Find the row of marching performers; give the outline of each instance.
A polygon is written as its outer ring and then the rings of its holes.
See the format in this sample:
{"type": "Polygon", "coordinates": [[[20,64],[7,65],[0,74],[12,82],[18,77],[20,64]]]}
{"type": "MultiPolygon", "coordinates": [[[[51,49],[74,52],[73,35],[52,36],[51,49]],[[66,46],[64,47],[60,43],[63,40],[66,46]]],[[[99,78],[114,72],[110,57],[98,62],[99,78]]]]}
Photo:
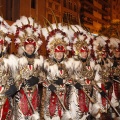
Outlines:
{"type": "Polygon", "coordinates": [[[103,36],[95,37],[84,30],[78,25],[65,26],[54,24],[50,25],[49,27],[43,28],[38,24],[31,18],[27,18],[23,16],[12,25],[10,27],[0,16],[0,120],[97,120],[114,119],[118,120],[120,116],[120,88],[119,84],[120,65],[120,41],[115,38],[108,38],[103,36]],[[14,41],[16,46],[18,47],[18,55],[8,55],[4,52],[11,40],[8,34],[13,34],[15,39],[14,41]],[[47,48],[49,55],[49,57],[45,59],[40,55],[37,54],[37,52],[43,40],[42,41],[43,35],[47,43],[47,48]],[[74,53],[73,57],[67,58],[69,51],[74,51],[71,53],[74,53]]]}

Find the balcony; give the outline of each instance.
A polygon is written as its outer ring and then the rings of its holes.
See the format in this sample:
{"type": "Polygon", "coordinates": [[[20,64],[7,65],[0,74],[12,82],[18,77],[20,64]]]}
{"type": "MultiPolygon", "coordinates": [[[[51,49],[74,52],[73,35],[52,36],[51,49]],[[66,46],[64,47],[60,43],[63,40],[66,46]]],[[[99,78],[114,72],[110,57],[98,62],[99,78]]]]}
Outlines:
{"type": "Polygon", "coordinates": [[[110,6],[110,2],[109,4],[108,0],[98,0],[99,3],[103,5],[104,3],[106,6],[110,6]]]}
{"type": "Polygon", "coordinates": [[[89,0],[89,3],[93,4],[93,0],[89,0]]]}
{"type": "Polygon", "coordinates": [[[84,11],[88,12],[88,13],[93,15],[93,10],[87,9],[84,11]]]}
{"type": "Polygon", "coordinates": [[[103,5],[102,10],[107,13],[110,12],[110,8],[107,8],[105,5],[104,7],[103,5]]]}
{"type": "Polygon", "coordinates": [[[93,14],[93,9],[89,7],[85,6],[87,7],[81,8],[80,12],[82,12],[80,13],[85,12],[83,11],[90,13],[88,14],[93,14]]]}
{"type": "Polygon", "coordinates": [[[84,21],[86,20],[82,21],[83,23],[84,24],[93,25],[93,22],[89,21],[84,21]]]}
{"type": "Polygon", "coordinates": [[[86,16],[92,19],[93,20],[100,22],[102,24],[106,24],[108,23],[104,20],[98,18],[92,15],[87,12],[83,12],[81,15],[81,17],[86,17],[86,16]]]}
{"type": "Polygon", "coordinates": [[[90,17],[82,16],[81,17],[81,22],[85,24],[93,25],[93,21],[90,17]]]}
{"type": "Polygon", "coordinates": [[[101,9],[100,9],[89,2],[88,1],[84,1],[80,4],[82,4],[81,7],[82,9],[84,5],[84,7],[88,6],[86,7],[90,6],[92,9],[97,11],[101,14],[109,15],[108,14],[108,12],[111,12],[106,10],[110,7],[107,7],[105,11],[101,9]]]}
{"type": "Polygon", "coordinates": [[[105,22],[110,22],[110,17],[104,16],[102,16],[102,20],[107,21],[105,22]]]}
{"type": "Polygon", "coordinates": [[[61,3],[61,0],[52,0],[58,3],[61,3]]]}

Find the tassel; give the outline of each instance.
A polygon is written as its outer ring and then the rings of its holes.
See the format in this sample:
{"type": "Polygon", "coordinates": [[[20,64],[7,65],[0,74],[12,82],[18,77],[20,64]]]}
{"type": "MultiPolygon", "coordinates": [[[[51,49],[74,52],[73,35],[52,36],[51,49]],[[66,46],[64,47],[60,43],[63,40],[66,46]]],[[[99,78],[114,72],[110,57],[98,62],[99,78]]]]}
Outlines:
{"type": "Polygon", "coordinates": [[[69,111],[67,110],[66,110],[63,115],[61,119],[62,120],[72,120],[72,118],[69,111]]]}
{"type": "Polygon", "coordinates": [[[40,120],[40,117],[38,112],[36,112],[32,115],[31,120],[40,120]]]}
{"type": "Polygon", "coordinates": [[[50,118],[50,116],[48,116],[44,115],[44,120],[60,120],[59,116],[54,117],[50,118]]]}
{"type": "Polygon", "coordinates": [[[101,109],[99,104],[98,103],[94,103],[96,104],[93,104],[90,114],[94,117],[96,118],[100,118],[101,115],[99,111],[101,110],[99,109],[101,109]]]}

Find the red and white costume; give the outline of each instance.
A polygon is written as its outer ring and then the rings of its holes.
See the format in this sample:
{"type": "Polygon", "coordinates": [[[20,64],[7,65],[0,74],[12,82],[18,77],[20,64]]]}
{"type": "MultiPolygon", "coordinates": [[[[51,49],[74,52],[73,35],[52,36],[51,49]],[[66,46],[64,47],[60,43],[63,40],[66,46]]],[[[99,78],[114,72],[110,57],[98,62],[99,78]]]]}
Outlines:
{"type": "Polygon", "coordinates": [[[12,98],[10,98],[8,99],[6,95],[5,97],[5,92],[8,90],[9,86],[13,84],[14,80],[14,76],[17,65],[13,62],[16,62],[16,57],[13,55],[8,55],[6,54],[6,50],[8,45],[11,41],[12,40],[8,37],[9,31],[9,26],[4,20],[1,16],[0,19],[0,120],[11,120],[12,112],[12,103],[10,105],[10,101],[12,102],[12,98]]]}
{"type": "MultiPolygon", "coordinates": [[[[46,84],[46,86],[50,86],[48,85],[52,84],[55,86],[56,90],[56,92],[55,93],[49,90],[49,88],[46,88],[45,106],[44,107],[44,119],[47,120],[56,120],[67,119],[65,120],[69,119],[63,118],[63,115],[65,111],[62,106],[61,103],[62,102],[65,107],[68,108],[68,95],[67,91],[69,91],[66,86],[68,84],[70,84],[69,73],[68,74],[69,69],[69,65],[67,64],[68,60],[66,56],[67,56],[67,53],[69,49],[70,51],[69,40],[64,30],[67,30],[67,27],[58,26],[60,27],[58,29],[55,24],[52,24],[52,27],[56,29],[51,29],[49,33],[45,32],[46,30],[46,28],[43,28],[43,35],[45,36],[48,43],[47,46],[47,50],[49,50],[49,54],[50,56],[44,63],[44,68],[46,72],[46,80],[44,84],[46,84]],[[62,61],[57,61],[55,57],[55,53],[57,52],[61,52],[65,54],[61,60],[62,61]],[[63,80],[63,84],[59,85],[56,82],[58,78],[62,79],[63,80]],[[47,35],[48,33],[48,37],[47,35]]],[[[65,115],[64,117],[66,117],[65,115]]]]}
{"type": "Polygon", "coordinates": [[[38,78],[40,83],[41,78],[40,77],[41,70],[43,66],[43,61],[44,61],[42,56],[38,56],[37,54],[37,50],[38,50],[42,42],[41,39],[41,28],[30,16],[29,18],[22,16],[19,21],[18,19],[11,27],[11,31],[12,30],[15,36],[15,44],[18,45],[18,53],[19,51],[18,60],[18,69],[17,71],[15,84],[17,87],[19,91],[16,95],[15,98],[17,102],[15,103],[16,109],[16,111],[14,111],[15,115],[14,116],[14,120],[19,120],[33,119],[31,118],[35,117],[35,119],[40,119],[40,115],[39,115],[38,111],[40,108],[40,97],[38,93],[38,84],[36,84],[32,86],[27,86],[25,82],[27,80],[33,76],[38,78]],[[26,53],[25,55],[25,46],[28,44],[30,44],[34,46],[35,48],[35,50],[31,56],[32,57],[28,57],[26,53]],[[23,88],[22,86],[23,84],[23,88]],[[29,104],[31,103],[31,105],[29,104]],[[30,100],[30,103],[29,102],[30,100]],[[37,117],[39,118],[36,118],[37,117]]]}
{"type": "Polygon", "coordinates": [[[70,102],[70,106],[69,107],[72,115],[72,119],[79,120],[86,120],[87,115],[88,117],[88,112],[90,111],[91,107],[91,103],[89,98],[87,97],[90,96],[92,98],[94,95],[94,93],[90,93],[95,90],[93,89],[91,83],[93,79],[94,81],[94,68],[95,64],[94,60],[88,59],[89,55],[88,51],[90,47],[91,48],[89,44],[90,38],[91,37],[86,35],[88,34],[79,26],[73,26],[72,24],[71,28],[73,31],[73,35],[71,39],[73,40],[72,43],[74,54],[73,69],[74,78],[73,79],[73,83],[74,83],[71,89],[70,99],[69,104],[70,102]],[[74,85],[77,83],[80,83],[84,88],[88,96],[85,94],[84,90],[80,89],[76,89],[74,85]],[[84,59],[86,59],[84,63],[84,61],[82,61],[81,53],[83,52],[87,52],[88,56],[84,59]],[[93,94],[92,96],[89,94],[93,94]]]}

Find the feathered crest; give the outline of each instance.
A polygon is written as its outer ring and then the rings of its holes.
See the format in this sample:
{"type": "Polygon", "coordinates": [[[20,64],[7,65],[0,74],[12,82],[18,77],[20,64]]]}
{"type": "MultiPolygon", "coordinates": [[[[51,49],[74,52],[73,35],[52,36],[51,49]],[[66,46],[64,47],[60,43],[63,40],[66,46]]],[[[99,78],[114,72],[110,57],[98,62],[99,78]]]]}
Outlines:
{"type": "Polygon", "coordinates": [[[11,38],[8,37],[9,34],[11,34],[9,30],[9,26],[10,27],[5,20],[1,17],[0,18],[0,44],[4,45],[3,46],[3,52],[5,52],[6,48],[9,43],[11,43],[11,38]]]}
{"type": "Polygon", "coordinates": [[[101,55],[105,53],[105,51],[108,55],[110,53],[109,49],[110,45],[110,41],[108,37],[104,36],[97,36],[95,40],[93,42],[93,46],[95,53],[96,58],[98,56],[99,57],[103,57],[101,55]]]}
{"type": "Polygon", "coordinates": [[[89,41],[86,41],[87,37],[87,36],[84,30],[83,31],[79,25],[79,27],[76,25],[69,25],[70,29],[73,31],[72,35],[73,35],[71,39],[72,39],[73,49],[73,50],[75,53],[75,55],[79,55],[78,54],[81,49],[88,49],[88,43],[87,42],[89,41]]]}
{"type": "Polygon", "coordinates": [[[53,11],[50,9],[51,10],[56,22],[57,23],[51,24],[44,16],[44,20],[45,28],[42,29],[42,33],[45,37],[47,42],[47,49],[50,53],[48,54],[53,55],[55,51],[56,48],[56,52],[59,48],[59,51],[65,51],[63,52],[67,53],[67,51],[71,50],[70,45],[70,41],[66,33],[68,32],[68,27],[66,26],[61,26],[63,25],[59,23],[58,25],[56,18],[56,17],[53,11]],[[47,27],[46,22],[49,24],[49,27],[47,27]]]}
{"type": "Polygon", "coordinates": [[[111,50],[115,50],[120,51],[120,40],[116,38],[112,38],[114,37],[110,38],[110,44],[109,45],[111,50]]]}
{"type": "Polygon", "coordinates": [[[25,42],[27,43],[30,39],[31,45],[33,42],[35,46],[36,44],[36,48],[35,52],[37,51],[42,43],[41,36],[41,26],[34,21],[31,17],[28,18],[24,16],[23,16],[18,20],[11,26],[11,30],[12,32],[15,36],[15,44],[16,44],[20,45],[18,46],[24,48],[25,42]],[[32,43],[31,41],[32,39],[32,43]]]}

